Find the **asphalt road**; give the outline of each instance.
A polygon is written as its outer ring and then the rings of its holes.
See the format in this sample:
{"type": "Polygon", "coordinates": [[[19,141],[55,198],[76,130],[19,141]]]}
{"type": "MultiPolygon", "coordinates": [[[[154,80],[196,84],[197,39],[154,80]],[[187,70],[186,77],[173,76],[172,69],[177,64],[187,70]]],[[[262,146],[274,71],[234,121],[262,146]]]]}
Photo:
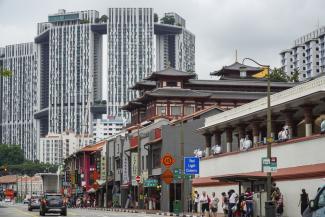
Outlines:
{"type": "MultiPolygon", "coordinates": [[[[113,212],[96,210],[76,209],[68,209],[68,216],[87,217],[91,216],[92,217],[108,217],[106,216],[113,217],[145,217],[151,217],[155,215],[153,215],[141,213],[133,213],[113,212]]],[[[6,204],[0,204],[0,217],[38,217],[39,215],[39,210],[34,210],[30,213],[27,209],[27,205],[18,204],[14,205],[6,204]]],[[[61,216],[58,214],[46,214],[46,216],[61,216]]]]}

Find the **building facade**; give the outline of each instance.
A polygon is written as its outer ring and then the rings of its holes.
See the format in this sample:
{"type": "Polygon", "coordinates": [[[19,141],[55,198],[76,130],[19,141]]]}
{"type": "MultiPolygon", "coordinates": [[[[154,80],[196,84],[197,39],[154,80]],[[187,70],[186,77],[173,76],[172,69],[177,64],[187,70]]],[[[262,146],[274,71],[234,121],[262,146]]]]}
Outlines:
{"type": "Polygon", "coordinates": [[[75,153],[80,149],[91,144],[92,144],[92,138],[87,135],[80,134],[76,134],[72,132],[67,131],[60,134],[49,133],[44,137],[40,138],[40,144],[38,152],[40,162],[53,164],[58,164],[62,163],[64,159],[75,153]]]}
{"type": "Polygon", "coordinates": [[[307,34],[300,37],[294,41],[292,48],[281,51],[281,65],[283,69],[287,75],[292,75],[295,71],[299,72],[299,79],[303,80],[314,77],[320,74],[325,72],[325,27],[321,27],[307,34]]]}
{"type": "MultiPolygon", "coordinates": [[[[272,157],[277,157],[277,171],[272,173],[272,179],[280,189],[284,199],[284,211],[283,216],[300,216],[300,210],[297,206],[301,189],[305,188],[311,199],[316,193],[318,188],[324,184],[325,161],[322,154],[325,150],[323,145],[325,137],[320,131],[320,126],[324,118],[325,108],[324,103],[325,75],[313,80],[306,82],[284,91],[271,95],[272,122],[271,133],[273,140],[271,145],[272,157]],[[287,128],[285,137],[280,132],[287,128]]],[[[220,145],[221,153],[213,154],[209,151],[206,157],[201,159],[199,177],[193,180],[193,185],[200,194],[205,190],[210,196],[213,191],[217,196],[234,188],[237,193],[245,192],[248,187],[254,192],[254,212],[264,216],[264,203],[266,199],[266,171],[262,172],[262,158],[267,156],[266,135],[267,128],[266,123],[266,97],[227,111],[206,118],[203,126],[196,131],[205,136],[205,145],[207,150],[211,150],[214,145],[220,145]],[[241,141],[244,137],[251,140],[251,147],[243,149],[241,141]]],[[[222,211],[220,205],[218,210],[222,211]]]]}
{"type": "Polygon", "coordinates": [[[3,68],[12,71],[12,75],[3,77],[1,79],[1,120],[2,133],[1,142],[4,144],[20,144],[26,158],[34,161],[37,157],[37,153],[36,122],[33,115],[37,105],[37,52],[34,43],[22,43],[24,44],[8,45],[3,49],[2,58],[1,63],[2,61],[3,68]]]}
{"type": "Polygon", "coordinates": [[[154,13],[152,8],[108,8],[108,14],[107,28],[108,48],[108,88],[107,114],[113,116],[128,117],[128,114],[119,108],[129,101],[137,97],[137,93],[129,90],[135,83],[150,75],[152,71],[165,69],[170,66],[177,69],[185,71],[195,71],[195,36],[185,28],[185,20],[175,13],[168,13],[180,22],[174,25],[154,23],[154,13]]]}
{"type": "Polygon", "coordinates": [[[125,125],[126,121],[121,118],[119,118],[107,117],[107,115],[103,115],[101,119],[94,119],[93,124],[93,130],[92,128],[93,135],[93,140],[95,143],[99,141],[104,140],[115,134],[119,133],[125,125]]]}

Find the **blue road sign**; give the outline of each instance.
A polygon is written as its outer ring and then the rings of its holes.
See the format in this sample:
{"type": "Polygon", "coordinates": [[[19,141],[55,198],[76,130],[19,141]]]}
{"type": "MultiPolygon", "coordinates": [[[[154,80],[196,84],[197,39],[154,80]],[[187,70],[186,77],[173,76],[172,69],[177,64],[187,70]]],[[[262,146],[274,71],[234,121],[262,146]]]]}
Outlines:
{"type": "Polygon", "coordinates": [[[184,157],[184,174],[191,175],[199,174],[199,165],[200,161],[199,158],[195,157],[184,157]]]}

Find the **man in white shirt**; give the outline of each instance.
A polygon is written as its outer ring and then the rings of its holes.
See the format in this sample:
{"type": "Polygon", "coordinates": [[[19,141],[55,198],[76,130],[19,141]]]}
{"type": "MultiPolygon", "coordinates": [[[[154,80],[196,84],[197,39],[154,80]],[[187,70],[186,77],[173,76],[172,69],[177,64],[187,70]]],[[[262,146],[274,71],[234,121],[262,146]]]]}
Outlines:
{"type": "Polygon", "coordinates": [[[213,217],[217,217],[218,206],[219,200],[216,196],[214,191],[213,193],[212,191],[212,198],[210,203],[211,213],[213,217]]]}
{"type": "Polygon", "coordinates": [[[238,197],[238,196],[233,189],[228,192],[229,196],[229,204],[228,213],[228,217],[233,217],[233,207],[235,207],[237,203],[238,197]]]}

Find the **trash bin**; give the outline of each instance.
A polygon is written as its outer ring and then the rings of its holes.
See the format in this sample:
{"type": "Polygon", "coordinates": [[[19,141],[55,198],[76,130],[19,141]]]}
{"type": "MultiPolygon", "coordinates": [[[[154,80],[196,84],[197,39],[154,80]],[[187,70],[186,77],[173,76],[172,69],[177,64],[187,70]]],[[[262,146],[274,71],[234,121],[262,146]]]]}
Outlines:
{"type": "Polygon", "coordinates": [[[173,211],[175,214],[179,214],[181,211],[181,201],[179,200],[174,200],[173,205],[173,211]]]}
{"type": "Polygon", "coordinates": [[[274,202],[272,201],[266,201],[265,204],[265,217],[276,217],[276,207],[274,202]]]}

